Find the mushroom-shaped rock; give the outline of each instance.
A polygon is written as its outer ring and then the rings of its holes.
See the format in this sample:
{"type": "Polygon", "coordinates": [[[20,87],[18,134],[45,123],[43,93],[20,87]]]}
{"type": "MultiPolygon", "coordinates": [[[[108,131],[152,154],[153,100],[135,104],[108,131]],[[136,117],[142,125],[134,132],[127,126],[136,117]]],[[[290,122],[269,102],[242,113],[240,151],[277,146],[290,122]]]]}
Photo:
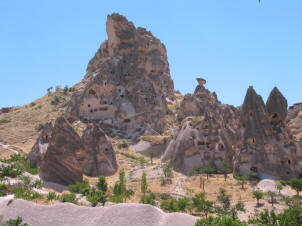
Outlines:
{"type": "Polygon", "coordinates": [[[283,122],[286,118],[287,114],[287,108],[288,106],[287,101],[286,99],[278,89],[276,86],[271,92],[268,99],[266,103],[266,108],[269,115],[271,121],[282,120],[283,122]]]}
{"type": "Polygon", "coordinates": [[[82,141],[85,149],[85,155],[83,160],[83,173],[89,176],[97,177],[100,176],[109,176],[115,173],[117,169],[116,157],[111,143],[101,128],[96,125],[91,123],[87,127],[82,137],[82,141]]]}
{"type": "Polygon", "coordinates": [[[83,178],[82,173],[82,169],[79,160],[82,159],[85,153],[84,148],[82,144],[81,139],[69,123],[64,117],[57,118],[51,134],[50,142],[40,168],[40,176],[43,180],[60,184],[67,185],[82,181],[83,178]]]}
{"type": "Polygon", "coordinates": [[[199,85],[205,85],[206,84],[206,80],[202,78],[196,78],[197,81],[199,85]]]}
{"type": "Polygon", "coordinates": [[[40,166],[41,162],[43,159],[47,150],[51,136],[51,131],[53,127],[51,121],[48,121],[43,127],[43,128],[36,142],[28,155],[28,159],[30,160],[30,167],[33,168],[40,166]]]}

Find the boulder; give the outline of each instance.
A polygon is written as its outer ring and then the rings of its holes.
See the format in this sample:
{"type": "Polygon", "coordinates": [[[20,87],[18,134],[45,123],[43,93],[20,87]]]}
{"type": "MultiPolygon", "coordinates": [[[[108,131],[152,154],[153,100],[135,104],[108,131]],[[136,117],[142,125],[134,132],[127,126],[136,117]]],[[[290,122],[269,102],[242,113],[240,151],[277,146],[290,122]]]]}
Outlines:
{"type": "Polygon", "coordinates": [[[28,155],[28,159],[30,160],[30,167],[33,168],[39,167],[44,157],[48,147],[51,136],[51,131],[53,127],[51,121],[48,121],[44,126],[36,142],[28,155]]]}
{"type": "Polygon", "coordinates": [[[43,180],[52,182],[64,185],[73,184],[82,181],[83,177],[82,174],[82,170],[80,161],[85,154],[84,148],[82,144],[81,139],[71,126],[67,120],[63,117],[57,118],[54,126],[52,130],[50,141],[45,155],[41,165],[39,174],[43,180]]]}
{"type": "Polygon", "coordinates": [[[86,85],[85,89],[79,91],[74,94],[67,108],[68,119],[71,121],[79,119],[86,121],[99,121],[106,134],[114,136],[118,135],[127,138],[134,138],[142,134],[147,126],[160,132],[163,127],[159,120],[165,116],[167,112],[167,100],[174,98],[173,82],[170,76],[169,65],[167,59],[166,49],[164,45],[148,31],[143,28],[136,28],[133,23],[128,21],[125,17],[118,14],[113,14],[108,16],[106,26],[108,38],[101,46],[95,55],[88,64],[84,81],[86,85]]]}
{"type": "Polygon", "coordinates": [[[82,142],[84,146],[85,150],[85,155],[82,160],[83,173],[89,176],[95,177],[104,176],[109,176],[115,173],[117,169],[117,165],[115,153],[113,149],[112,145],[108,138],[105,134],[103,130],[95,124],[90,123],[87,127],[82,137],[82,142]]]}

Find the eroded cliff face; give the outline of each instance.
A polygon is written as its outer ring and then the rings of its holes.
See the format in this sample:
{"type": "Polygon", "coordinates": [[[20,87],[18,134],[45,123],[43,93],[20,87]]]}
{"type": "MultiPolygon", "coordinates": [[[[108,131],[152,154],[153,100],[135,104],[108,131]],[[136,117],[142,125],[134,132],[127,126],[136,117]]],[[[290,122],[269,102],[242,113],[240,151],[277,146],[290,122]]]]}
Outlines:
{"type": "Polygon", "coordinates": [[[255,91],[253,87],[249,87],[242,107],[240,123],[242,127],[242,143],[239,147],[239,151],[236,153],[234,162],[235,172],[244,175],[248,175],[249,172],[253,171],[259,174],[260,177],[287,178],[294,177],[298,177],[301,171],[301,164],[299,164],[299,150],[292,136],[288,131],[285,124],[285,120],[287,112],[287,101],[276,87],[273,89],[265,106],[261,97],[255,91]]]}
{"type": "Polygon", "coordinates": [[[107,176],[113,175],[117,169],[117,164],[114,150],[111,143],[105,134],[103,130],[96,125],[91,123],[87,127],[82,137],[82,141],[85,149],[85,156],[81,159],[83,171],[84,174],[92,177],[107,176]]]}
{"type": "Polygon", "coordinates": [[[43,160],[41,164],[39,175],[43,180],[60,184],[67,185],[82,181],[83,178],[81,165],[79,160],[85,153],[81,140],[77,133],[73,129],[67,120],[63,117],[59,117],[56,121],[51,133],[50,141],[45,155],[43,160]]]}
{"type": "Polygon", "coordinates": [[[239,123],[238,117],[239,113],[237,109],[231,106],[221,104],[217,99],[216,95],[208,91],[203,85],[206,81],[198,80],[199,84],[195,90],[193,95],[189,94],[184,97],[178,115],[179,120],[181,120],[181,126],[175,128],[162,160],[168,162],[173,165],[174,169],[185,173],[189,173],[193,171],[195,167],[203,168],[210,166],[220,172],[223,163],[225,160],[231,172],[232,168],[232,159],[234,152],[234,144],[237,144],[240,140],[240,133],[238,133],[239,123]]]}
{"type": "Polygon", "coordinates": [[[44,126],[37,140],[28,156],[28,157],[30,161],[30,166],[31,168],[35,168],[39,167],[44,158],[45,155],[50,141],[52,128],[53,128],[51,121],[48,121],[44,126]]]}
{"type": "Polygon", "coordinates": [[[147,126],[161,133],[162,125],[157,122],[167,114],[167,99],[174,99],[174,93],[173,82],[170,75],[165,46],[149,32],[142,28],[137,28],[123,16],[116,14],[108,15],[106,26],[107,25],[108,40],[105,41],[95,55],[89,62],[84,80],[87,84],[85,89],[74,95],[67,109],[67,114],[70,121],[79,118],[90,121],[93,120],[98,121],[103,128],[110,128],[110,130],[105,130],[112,135],[118,135],[130,138],[136,137],[144,131],[147,126]]]}

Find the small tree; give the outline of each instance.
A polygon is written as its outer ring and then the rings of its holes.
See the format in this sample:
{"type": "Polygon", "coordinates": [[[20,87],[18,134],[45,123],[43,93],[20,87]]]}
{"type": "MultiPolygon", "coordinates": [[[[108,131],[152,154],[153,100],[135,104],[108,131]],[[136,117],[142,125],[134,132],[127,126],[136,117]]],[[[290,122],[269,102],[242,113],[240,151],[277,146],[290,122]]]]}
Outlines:
{"type": "Polygon", "coordinates": [[[208,200],[206,200],[205,195],[205,193],[199,193],[201,194],[196,194],[192,199],[192,204],[193,206],[198,212],[202,212],[207,219],[208,215],[208,214],[213,212],[214,210],[214,203],[208,200]]]}
{"type": "Polygon", "coordinates": [[[254,190],[256,191],[253,191],[253,196],[257,201],[257,206],[259,206],[259,200],[263,198],[263,194],[264,195],[262,191],[258,190],[254,190]]]}
{"type": "Polygon", "coordinates": [[[229,172],[228,162],[225,160],[224,160],[222,165],[221,168],[221,172],[222,172],[224,176],[224,180],[226,181],[227,177],[227,175],[229,172]]]}
{"type": "Polygon", "coordinates": [[[141,191],[143,194],[144,197],[146,194],[146,193],[148,186],[146,176],[147,176],[145,172],[143,172],[141,182],[141,191]]]}
{"type": "Polygon", "coordinates": [[[58,91],[62,90],[60,85],[56,85],[55,90],[58,91]]]}
{"type": "Polygon", "coordinates": [[[97,186],[98,189],[103,192],[106,193],[108,189],[108,184],[107,186],[106,178],[104,176],[100,176],[102,177],[99,177],[99,180],[96,186],[97,186]]]}
{"type": "Polygon", "coordinates": [[[65,85],[63,90],[65,95],[66,93],[67,95],[68,90],[69,90],[67,85],[65,85]]]}
{"type": "Polygon", "coordinates": [[[272,206],[274,206],[275,199],[276,195],[276,193],[272,191],[268,191],[266,194],[270,199],[272,206]]]}
{"type": "Polygon", "coordinates": [[[238,176],[240,175],[236,176],[235,177],[235,178],[239,184],[240,184],[242,189],[244,189],[244,185],[247,183],[244,177],[242,176],[238,176]]]}
{"type": "Polygon", "coordinates": [[[207,177],[207,181],[209,176],[209,175],[215,172],[215,171],[211,166],[207,166],[207,167],[202,169],[201,171],[202,173],[206,173],[207,177]]]}
{"type": "Polygon", "coordinates": [[[152,165],[153,163],[153,157],[155,157],[155,151],[151,149],[151,150],[148,151],[148,156],[150,157],[150,161],[152,165]]]}
{"type": "Polygon", "coordinates": [[[218,197],[217,196],[219,202],[221,203],[224,210],[228,210],[230,207],[230,195],[228,195],[226,194],[226,190],[224,188],[220,188],[219,192],[218,197]]]}
{"type": "Polygon", "coordinates": [[[52,85],[51,87],[50,87],[47,89],[47,93],[50,94],[53,89],[52,85]]]}
{"type": "Polygon", "coordinates": [[[107,196],[106,196],[105,192],[104,192],[100,190],[97,190],[94,186],[86,197],[87,200],[92,203],[93,208],[94,207],[100,202],[104,206],[107,200],[107,196]]]}
{"type": "Polygon", "coordinates": [[[299,196],[299,192],[302,191],[302,179],[292,178],[290,181],[290,186],[295,190],[296,190],[298,196],[299,196]]]}
{"type": "Polygon", "coordinates": [[[165,185],[168,180],[171,183],[172,182],[173,174],[172,166],[168,164],[164,164],[163,167],[163,172],[164,176],[161,179],[163,184],[165,185]]]}
{"type": "Polygon", "coordinates": [[[276,189],[277,189],[280,196],[281,193],[282,188],[283,190],[283,184],[282,186],[281,182],[276,182],[276,189]]]}

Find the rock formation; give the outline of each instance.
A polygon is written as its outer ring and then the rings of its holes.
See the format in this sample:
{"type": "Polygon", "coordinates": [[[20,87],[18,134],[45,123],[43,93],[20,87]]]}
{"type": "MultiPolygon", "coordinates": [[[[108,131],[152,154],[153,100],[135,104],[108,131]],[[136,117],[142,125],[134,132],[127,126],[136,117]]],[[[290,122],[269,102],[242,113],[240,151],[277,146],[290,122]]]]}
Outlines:
{"type": "Polygon", "coordinates": [[[162,160],[168,162],[173,165],[174,169],[185,173],[189,173],[193,171],[194,167],[204,168],[210,166],[219,171],[224,161],[227,161],[230,169],[232,168],[233,144],[239,140],[237,132],[238,130],[237,109],[227,105],[223,105],[218,102],[215,94],[209,92],[203,85],[205,82],[198,80],[199,84],[196,89],[193,95],[187,94],[182,102],[178,115],[178,119],[182,120],[181,126],[175,128],[162,160]]]}
{"type": "Polygon", "coordinates": [[[82,161],[83,169],[83,173],[89,176],[95,177],[102,176],[108,176],[113,174],[117,171],[117,166],[115,154],[111,143],[106,136],[102,129],[94,124],[89,124],[86,129],[82,137],[82,140],[86,153],[82,161]]]}
{"type": "Polygon", "coordinates": [[[73,129],[67,120],[63,117],[59,117],[56,121],[54,126],[52,130],[50,141],[46,153],[42,162],[39,174],[42,179],[46,181],[52,182],[65,185],[72,184],[77,182],[82,181],[82,169],[79,160],[82,160],[85,154],[85,151],[80,138],[77,134],[73,129]]]}
{"type": "Polygon", "coordinates": [[[183,100],[180,105],[180,108],[178,112],[178,120],[181,121],[187,117],[190,116],[197,116],[205,114],[207,112],[215,112],[219,102],[218,102],[216,94],[214,93],[209,92],[203,85],[207,82],[203,79],[199,78],[197,78],[197,80],[199,84],[196,88],[194,92],[194,94],[187,94],[185,95],[183,100]]]}
{"type": "Polygon", "coordinates": [[[287,127],[296,140],[296,141],[300,143],[301,148],[302,150],[302,103],[297,103],[292,106],[289,109],[287,117],[287,127]]]}
{"type": "Polygon", "coordinates": [[[243,129],[242,142],[242,146],[238,148],[241,150],[235,155],[234,166],[236,172],[245,175],[252,171],[256,172],[260,177],[287,178],[298,176],[301,171],[301,167],[298,163],[298,151],[295,143],[291,135],[287,132],[284,121],[287,110],[287,102],[280,92],[275,88],[271,93],[265,106],[261,97],[254,91],[253,87],[249,87],[242,108],[240,121],[243,129]]]}
{"type": "Polygon", "coordinates": [[[39,167],[44,157],[48,147],[51,136],[51,131],[53,127],[53,126],[50,120],[44,126],[37,140],[28,156],[28,157],[30,161],[30,167],[33,168],[39,167]]]}
{"type": "Polygon", "coordinates": [[[276,122],[285,120],[287,115],[287,110],[288,104],[287,106],[287,101],[280,91],[279,91],[277,87],[275,87],[271,92],[266,104],[266,108],[269,115],[270,121],[274,121],[276,122]]]}
{"type": "Polygon", "coordinates": [[[72,98],[67,109],[68,120],[72,121],[78,118],[88,121],[98,121],[102,127],[112,135],[118,135],[130,138],[133,138],[144,132],[147,125],[161,133],[162,126],[158,121],[167,113],[167,108],[166,99],[173,99],[174,93],[173,86],[173,82],[170,75],[165,46],[148,31],[143,28],[137,28],[123,16],[116,14],[108,15],[106,26],[108,38],[101,46],[93,58],[89,62],[84,80],[87,84],[85,90],[79,90],[72,98]]]}

